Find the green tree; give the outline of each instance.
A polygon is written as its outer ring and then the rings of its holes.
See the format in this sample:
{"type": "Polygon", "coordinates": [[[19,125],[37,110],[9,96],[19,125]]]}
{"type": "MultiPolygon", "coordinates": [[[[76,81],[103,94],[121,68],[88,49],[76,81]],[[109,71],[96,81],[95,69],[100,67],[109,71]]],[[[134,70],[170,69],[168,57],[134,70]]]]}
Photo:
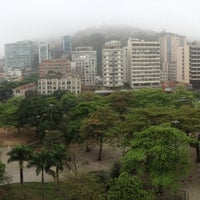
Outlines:
{"type": "Polygon", "coordinates": [[[128,111],[131,107],[134,107],[134,103],[135,99],[134,94],[133,92],[123,91],[115,91],[109,95],[106,99],[108,102],[110,106],[114,111],[119,113],[121,119],[124,119],[124,116],[128,111]]]}
{"type": "Polygon", "coordinates": [[[29,147],[22,145],[17,145],[17,146],[11,149],[12,150],[8,152],[8,156],[9,156],[8,162],[12,162],[17,161],[19,162],[20,176],[20,182],[22,186],[23,183],[23,178],[24,180],[23,171],[24,165],[24,161],[29,161],[31,159],[32,155],[32,151],[29,147]]]}
{"type": "Polygon", "coordinates": [[[44,200],[45,196],[44,191],[44,174],[45,172],[53,176],[54,176],[54,174],[53,170],[50,169],[52,165],[51,166],[51,161],[50,152],[46,150],[41,150],[40,152],[36,153],[33,157],[29,162],[28,167],[30,167],[35,166],[36,168],[36,173],[37,177],[41,172],[41,177],[42,193],[42,199],[44,200]]]}
{"type": "Polygon", "coordinates": [[[123,168],[126,172],[127,170],[131,173],[139,174],[143,176],[150,177],[151,183],[154,187],[160,189],[165,186],[175,190],[177,189],[179,180],[186,174],[189,167],[189,160],[188,149],[191,139],[178,129],[170,127],[154,126],[140,132],[136,132],[131,143],[131,147],[123,158],[123,168]]]}
{"type": "Polygon", "coordinates": [[[148,88],[146,89],[141,89],[134,92],[135,100],[135,106],[138,108],[149,107],[153,106],[162,107],[168,106],[172,104],[171,101],[171,94],[168,94],[164,92],[160,89],[156,88],[148,88]]]}
{"type": "Polygon", "coordinates": [[[58,144],[53,146],[53,150],[50,153],[50,167],[53,166],[55,166],[55,172],[56,170],[55,174],[57,186],[57,190],[58,190],[59,178],[60,171],[63,171],[65,166],[68,166],[66,167],[70,168],[70,166],[68,162],[70,162],[70,157],[67,155],[64,145],[59,144],[58,146],[58,144]]]}
{"type": "Polygon", "coordinates": [[[143,185],[141,180],[136,176],[134,176],[126,172],[124,172],[120,174],[120,176],[116,179],[112,180],[110,183],[110,188],[108,192],[107,199],[108,200],[149,200],[153,200],[155,199],[153,194],[152,192],[145,189],[143,185]]]}
{"type": "Polygon", "coordinates": [[[84,121],[80,129],[83,136],[83,138],[88,139],[90,138],[96,140],[99,144],[100,147],[99,150],[98,160],[100,161],[101,160],[102,150],[103,143],[105,139],[109,136],[107,131],[119,122],[119,115],[116,113],[112,111],[112,109],[107,106],[104,107],[98,107],[96,111],[92,112],[90,116],[84,120],[84,121]]]}

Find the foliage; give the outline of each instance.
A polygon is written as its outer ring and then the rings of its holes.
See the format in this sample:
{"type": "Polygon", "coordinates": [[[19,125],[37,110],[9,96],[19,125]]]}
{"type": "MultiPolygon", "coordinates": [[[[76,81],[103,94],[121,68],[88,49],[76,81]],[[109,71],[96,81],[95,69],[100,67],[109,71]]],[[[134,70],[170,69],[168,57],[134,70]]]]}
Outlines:
{"type": "Polygon", "coordinates": [[[91,175],[85,174],[79,174],[76,178],[74,177],[68,177],[64,184],[61,185],[60,192],[60,196],[62,195],[65,199],[72,200],[76,199],[77,200],[102,200],[104,199],[102,194],[106,191],[104,190],[103,186],[99,183],[98,183],[95,177],[90,174],[91,175]]]}
{"type": "Polygon", "coordinates": [[[141,175],[148,174],[150,177],[152,185],[156,187],[165,186],[170,188],[176,190],[178,185],[178,181],[185,175],[188,169],[189,165],[189,159],[188,150],[189,142],[192,140],[182,132],[175,128],[158,126],[154,126],[140,132],[136,132],[131,143],[131,147],[126,154],[123,159],[123,169],[132,173],[140,174],[141,175]]]}
{"type": "Polygon", "coordinates": [[[110,182],[110,190],[109,188],[107,199],[110,200],[134,200],[151,200],[155,199],[153,193],[150,191],[145,189],[143,185],[141,180],[137,177],[130,174],[126,172],[124,172],[117,178],[110,182]]]}
{"type": "Polygon", "coordinates": [[[175,89],[175,90],[172,94],[171,100],[172,98],[172,103],[178,107],[183,106],[181,105],[186,105],[193,106],[194,102],[196,98],[195,93],[192,93],[194,92],[187,90],[184,86],[180,86],[175,89]]]}
{"type": "Polygon", "coordinates": [[[107,131],[119,122],[119,116],[108,107],[109,106],[105,107],[98,107],[96,111],[92,112],[90,116],[84,120],[84,121],[81,127],[81,132],[82,136],[85,140],[89,140],[91,139],[96,140],[99,144],[100,146],[98,160],[102,160],[101,159],[102,148],[103,142],[106,138],[111,137],[111,136],[106,133],[108,133],[107,131]]]}
{"type": "Polygon", "coordinates": [[[135,105],[137,108],[150,107],[153,105],[154,107],[155,105],[158,106],[163,107],[171,105],[170,94],[164,93],[161,89],[153,88],[150,88],[146,89],[142,89],[135,91],[134,95],[135,97],[135,105]]]}
{"type": "Polygon", "coordinates": [[[123,119],[123,115],[126,114],[131,107],[134,107],[134,100],[135,102],[134,93],[132,92],[124,91],[114,91],[114,92],[110,94],[107,98],[107,100],[109,104],[114,111],[119,113],[122,119],[123,119]]]}
{"type": "Polygon", "coordinates": [[[70,165],[67,163],[71,161],[70,157],[67,154],[64,146],[60,144],[61,145],[55,145],[53,146],[53,150],[51,150],[50,154],[49,167],[47,168],[55,167],[55,171],[57,186],[57,190],[58,188],[58,187],[60,171],[63,171],[65,166],[68,166],[66,167],[70,168],[70,165]]]}
{"type": "Polygon", "coordinates": [[[12,150],[8,152],[8,156],[9,156],[8,162],[12,162],[17,161],[19,162],[20,176],[20,183],[23,184],[23,175],[24,161],[29,161],[32,157],[32,151],[29,147],[22,145],[17,145],[17,146],[11,149],[12,150]]]}

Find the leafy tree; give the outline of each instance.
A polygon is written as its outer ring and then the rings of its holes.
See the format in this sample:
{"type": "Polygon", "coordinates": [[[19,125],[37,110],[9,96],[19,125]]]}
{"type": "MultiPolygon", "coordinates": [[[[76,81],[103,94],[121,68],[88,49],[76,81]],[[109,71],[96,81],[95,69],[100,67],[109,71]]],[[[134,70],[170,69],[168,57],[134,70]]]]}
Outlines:
{"type": "Polygon", "coordinates": [[[170,111],[168,107],[157,107],[153,106],[151,107],[137,108],[131,109],[127,115],[125,116],[125,120],[121,123],[116,126],[112,129],[111,128],[111,133],[115,135],[120,146],[121,147],[126,149],[130,144],[135,132],[143,131],[144,130],[149,127],[153,125],[159,125],[165,123],[171,124],[170,123],[172,116],[172,114],[171,109],[170,111]]]}
{"type": "Polygon", "coordinates": [[[56,173],[55,174],[57,186],[57,190],[58,188],[59,181],[59,177],[60,171],[63,171],[64,170],[64,166],[68,166],[66,167],[70,168],[70,165],[67,163],[70,161],[70,157],[67,154],[64,146],[60,144],[61,145],[55,145],[54,144],[53,149],[50,154],[50,159],[51,159],[49,163],[50,163],[50,167],[53,166],[55,166],[56,173]]]}
{"type": "Polygon", "coordinates": [[[41,118],[49,113],[49,106],[45,96],[39,95],[37,96],[32,98],[24,99],[21,103],[19,107],[17,115],[20,126],[22,127],[25,125],[30,125],[34,127],[38,127],[39,123],[39,117],[41,118]]]}
{"type": "Polygon", "coordinates": [[[24,176],[23,175],[24,161],[29,161],[31,159],[32,155],[32,151],[29,147],[22,145],[17,145],[16,147],[12,148],[10,152],[8,152],[8,156],[9,156],[8,162],[12,162],[17,161],[19,162],[20,176],[20,181],[21,185],[23,184],[23,180],[24,176]]]}
{"type": "Polygon", "coordinates": [[[107,199],[108,200],[134,200],[153,200],[155,199],[153,194],[152,192],[145,189],[143,185],[141,180],[136,176],[134,176],[126,172],[122,172],[119,177],[110,182],[110,188],[108,192],[107,199]]]}
{"type": "MultiPolygon", "coordinates": [[[[73,111],[71,111],[70,116],[69,124],[67,126],[67,130],[65,135],[68,142],[72,141],[75,142],[79,142],[83,139],[80,134],[80,128],[83,123],[83,120],[88,117],[93,112],[97,110],[97,107],[102,106],[102,102],[94,101],[90,101],[88,102],[79,102],[76,107],[75,107],[73,111]]],[[[88,149],[89,148],[87,144],[87,151],[88,149]]]]}
{"type": "Polygon", "coordinates": [[[131,143],[131,147],[123,158],[123,169],[131,173],[138,174],[145,176],[150,178],[152,185],[160,190],[164,186],[168,187],[174,190],[176,190],[178,186],[178,182],[186,173],[188,169],[189,165],[189,160],[188,149],[191,139],[178,129],[170,127],[154,126],[140,132],[136,132],[131,143]]]}
{"type": "Polygon", "coordinates": [[[30,161],[28,165],[28,167],[30,167],[35,166],[36,168],[36,175],[39,175],[41,172],[41,176],[42,192],[42,199],[44,200],[45,196],[44,191],[44,174],[45,172],[49,174],[54,176],[54,174],[53,170],[49,169],[51,168],[51,163],[51,159],[49,151],[45,150],[41,150],[40,152],[36,153],[30,161]]]}
{"type": "Polygon", "coordinates": [[[6,183],[10,180],[9,179],[8,175],[7,175],[5,170],[6,166],[7,165],[3,164],[0,160],[0,183],[3,184],[1,183],[6,183]]]}
{"type": "Polygon", "coordinates": [[[115,91],[108,96],[107,95],[107,100],[109,104],[113,110],[119,113],[121,118],[124,119],[124,114],[126,114],[131,107],[134,107],[134,100],[135,102],[134,93],[132,92],[115,91]]]}
{"type": "Polygon", "coordinates": [[[119,118],[118,114],[114,112],[107,106],[104,107],[98,107],[96,111],[92,112],[90,116],[84,120],[84,121],[81,127],[81,132],[83,136],[83,138],[87,139],[91,139],[90,138],[95,140],[98,141],[100,147],[99,151],[98,160],[100,161],[101,159],[103,142],[108,136],[108,130],[118,123],[119,119],[119,118]]]}
{"type": "Polygon", "coordinates": [[[160,89],[156,88],[149,88],[147,89],[142,89],[135,91],[134,95],[135,97],[135,106],[138,108],[148,107],[155,106],[163,107],[171,105],[171,98],[170,94],[168,94],[164,92],[160,89]]]}
{"type": "Polygon", "coordinates": [[[83,174],[79,174],[75,177],[73,176],[69,176],[61,186],[59,191],[58,193],[62,199],[75,200],[102,200],[106,198],[103,198],[103,194],[105,194],[105,190],[103,186],[97,179],[94,175],[90,174],[86,174],[82,173],[83,174]]]}
{"type": "Polygon", "coordinates": [[[193,106],[194,102],[196,98],[195,95],[196,94],[191,91],[187,90],[184,86],[179,86],[179,88],[178,86],[172,94],[172,98],[171,96],[172,102],[175,106],[179,107],[183,105],[188,105],[193,106]]]}

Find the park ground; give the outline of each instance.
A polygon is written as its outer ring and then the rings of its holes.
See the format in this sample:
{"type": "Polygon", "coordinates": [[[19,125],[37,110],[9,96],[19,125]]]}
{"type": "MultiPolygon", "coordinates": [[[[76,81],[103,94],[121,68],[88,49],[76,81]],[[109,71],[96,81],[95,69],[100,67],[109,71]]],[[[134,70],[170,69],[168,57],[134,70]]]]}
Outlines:
{"type": "MultiPolygon", "coordinates": [[[[77,166],[79,172],[90,171],[88,172],[94,171],[98,171],[103,170],[107,171],[111,169],[115,161],[119,159],[122,154],[120,150],[115,148],[104,145],[102,156],[102,161],[97,161],[98,151],[98,145],[91,145],[91,152],[85,152],[85,145],[75,145],[75,144],[70,147],[69,151],[75,162],[77,166]]],[[[7,164],[7,153],[14,145],[19,144],[27,144],[32,142],[36,139],[30,135],[30,132],[23,132],[20,136],[12,130],[6,130],[0,129],[0,142],[1,150],[0,148],[1,155],[0,157],[2,162],[6,164],[6,168],[7,172],[12,179],[12,182],[19,182],[19,176],[18,163],[15,162],[7,164]]],[[[191,169],[189,174],[186,179],[182,180],[180,190],[182,191],[186,191],[188,196],[188,200],[200,200],[200,163],[195,162],[196,156],[194,147],[190,149],[191,165],[191,169]]],[[[25,168],[24,171],[24,182],[40,182],[40,177],[36,176],[34,170],[25,168]]],[[[53,181],[52,177],[46,175],[46,181],[53,181]]],[[[62,175],[65,176],[67,172],[62,175]]]]}

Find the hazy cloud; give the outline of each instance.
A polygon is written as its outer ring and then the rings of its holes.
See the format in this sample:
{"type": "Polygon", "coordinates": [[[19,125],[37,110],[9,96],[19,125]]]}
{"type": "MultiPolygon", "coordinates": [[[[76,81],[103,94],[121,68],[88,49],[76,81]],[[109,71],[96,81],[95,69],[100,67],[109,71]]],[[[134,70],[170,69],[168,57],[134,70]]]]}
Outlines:
{"type": "Polygon", "coordinates": [[[142,0],[138,1],[134,0],[0,0],[0,52],[2,55],[3,43],[14,42],[21,40],[42,38],[66,34],[71,34],[76,31],[91,26],[99,26],[103,24],[113,25],[121,24],[130,25],[152,30],[159,31],[165,30],[196,38],[200,38],[200,28],[199,24],[200,18],[200,11],[199,13],[200,2],[196,0],[142,0]]]}

